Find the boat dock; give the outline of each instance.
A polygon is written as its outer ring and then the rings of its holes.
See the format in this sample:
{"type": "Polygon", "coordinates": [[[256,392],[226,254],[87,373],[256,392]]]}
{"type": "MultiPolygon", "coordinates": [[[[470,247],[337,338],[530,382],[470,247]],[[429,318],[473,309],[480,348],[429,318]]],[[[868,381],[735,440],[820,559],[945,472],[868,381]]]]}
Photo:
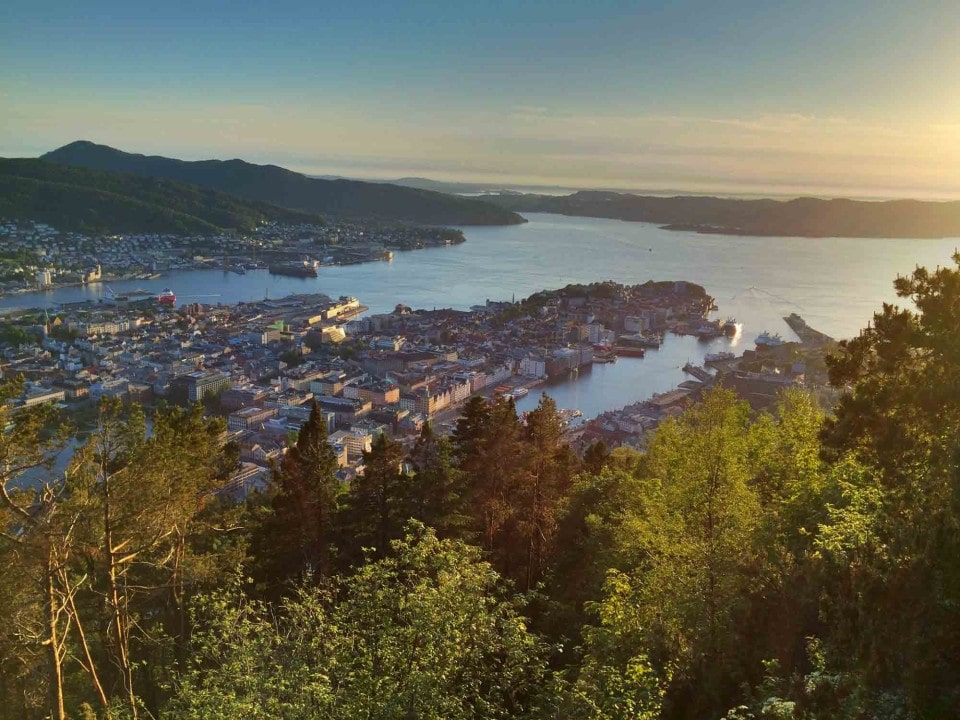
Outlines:
{"type": "Polygon", "coordinates": [[[828,344],[834,342],[833,338],[825,334],[810,327],[802,317],[796,313],[792,314],[783,318],[792,331],[798,336],[803,344],[816,347],[828,344]]]}
{"type": "Polygon", "coordinates": [[[714,376],[708,372],[705,368],[693,365],[689,362],[683,366],[683,371],[700,381],[705,383],[714,380],[714,376]]]}

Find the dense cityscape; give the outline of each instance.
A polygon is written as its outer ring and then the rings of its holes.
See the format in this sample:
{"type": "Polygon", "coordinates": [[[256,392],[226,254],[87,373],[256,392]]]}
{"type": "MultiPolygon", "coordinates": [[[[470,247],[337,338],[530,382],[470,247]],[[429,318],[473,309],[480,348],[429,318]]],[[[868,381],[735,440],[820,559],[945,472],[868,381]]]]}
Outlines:
{"type": "Polygon", "coordinates": [[[264,222],[251,234],[234,231],[208,236],[191,236],[158,234],[88,235],[77,232],[62,232],[44,223],[0,219],[0,295],[123,279],[161,277],[163,273],[183,269],[221,268],[241,274],[249,269],[270,268],[279,274],[308,274],[318,266],[350,264],[391,259],[393,252],[456,244],[464,241],[462,232],[450,229],[379,223],[335,222],[321,225],[264,222]]]}
{"type": "MultiPolygon", "coordinates": [[[[428,421],[441,433],[448,433],[471,396],[523,398],[532,387],[589,372],[594,363],[616,362],[620,352],[632,360],[657,349],[665,332],[710,337],[739,332],[738,324],[705,320],[715,302],[701,287],[682,282],[650,282],[633,288],[607,282],[543,292],[519,302],[490,300],[469,310],[413,310],[399,304],[392,313],[368,314],[357,298],[298,295],[228,306],[187,303],[176,309],[162,297],[116,297],[100,303],[80,302],[49,310],[22,313],[6,327],[1,347],[3,376],[25,378],[21,405],[53,403],[67,411],[91,409],[105,397],[148,406],[164,401],[184,405],[201,401],[208,412],[225,418],[230,440],[239,444],[241,464],[227,485],[231,491],[266,488],[270,469],[282,456],[317,402],[345,483],[363,472],[363,460],[379,434],[413,442],[428,421]]],[[[584,420],[578,408],[563,408],[566,442],[582,452],[595,443],[643,448],[660,421],[684,410],[720,378],[758,409],[772,408],[780,391],[791,386],[825,387],[826,375],[807,377],[804,355],[831,342],[818,336],[801,345],[773,341],[737,356],[727,352],[707,357],[709,367],[685,367],[691,377],[673,391],[584,420]]]]}

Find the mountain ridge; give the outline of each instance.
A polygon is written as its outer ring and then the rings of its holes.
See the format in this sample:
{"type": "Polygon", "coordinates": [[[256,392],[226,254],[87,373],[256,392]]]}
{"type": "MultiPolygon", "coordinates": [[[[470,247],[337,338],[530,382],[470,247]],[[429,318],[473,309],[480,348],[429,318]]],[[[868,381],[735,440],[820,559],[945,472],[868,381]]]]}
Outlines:
{"type": "Polygon", "coordinates": [[[187,161],[162,156],[131,153],[81,139],[42,155],[41,159],[76,166],[116,171],[189,183],[244,198],[298,211],[350,218],[361,218],[432,225],[507,225],[523,223],[524,219],[512,211],[490,204],[421,189],[351,180],[325,180],[311,177],[274,165],[257,165],[240,159],[187,161]]]}
{"type": "Polygon", "coordinates": [[[65,231],[98,232],[158,232],[176,234],[212,234],[227,229],[251,230],[261,221],[272,220],[285,222],[322,224],[325,220],[317,215],[293,211],[221,193],[211,189],[165,179],[152,178],[113,171],[78,167],[35,158],[8,159],[0,157],[0,217],[41,221],[65,231]]]}

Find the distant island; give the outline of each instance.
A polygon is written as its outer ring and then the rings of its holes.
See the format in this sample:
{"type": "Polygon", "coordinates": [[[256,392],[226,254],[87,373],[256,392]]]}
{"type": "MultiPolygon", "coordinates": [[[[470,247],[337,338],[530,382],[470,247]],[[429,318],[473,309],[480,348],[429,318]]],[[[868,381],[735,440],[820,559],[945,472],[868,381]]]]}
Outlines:
{"type": "Polygon", "coordinates": [[[521,216],[512,211],[493,204],[427,190],[388,184],[314,178],[273,165],[256,165],[238,159],[225,161],[217,160],[191,161],[129,153],[87,141],[77,141],[43,155],[41,159],[66,165],[131,174],[192,184],[249,200],[301,212],[350,219],[369,219],[430,225],[511,225],[526,222],[521,216]]]}
{"type": "Polygon", "coordinates": [[[603,191],[582,191],[565,196],[507,193],[482,195],[482,200],[516,212],[538,212],[642,222],[657,223],[670,230],[717,234],[760,236],[901,238],[931,238],[960,237],[960,202],[936,202],[909,200],[883,201],[859,201],[844,199],[799,198],[791,200],[758,199],[750,200],[695,196],[655,197],[603,191]]]}

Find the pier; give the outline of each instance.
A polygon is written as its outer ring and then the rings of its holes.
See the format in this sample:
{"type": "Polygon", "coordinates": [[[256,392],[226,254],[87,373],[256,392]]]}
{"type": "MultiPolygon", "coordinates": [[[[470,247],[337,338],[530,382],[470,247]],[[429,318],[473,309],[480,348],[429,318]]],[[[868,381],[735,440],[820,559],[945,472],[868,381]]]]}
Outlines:
{"type": "Polygon", "coordinates": [[[783,318],[792,331],[800,338],[802,344],[814,347],[826,345],[834,342],[833,338],[825,334],[810,327],[802,317],[796,313],[792,314],[783,318]]]}
{"type": "Polygon", "coordinates": [[[713,380],[714,376],[709,373],[705,368],[693,365],[693,364],[689,362],[683,366],[683,371],[700,381],[706,383],[713,380]]]}

